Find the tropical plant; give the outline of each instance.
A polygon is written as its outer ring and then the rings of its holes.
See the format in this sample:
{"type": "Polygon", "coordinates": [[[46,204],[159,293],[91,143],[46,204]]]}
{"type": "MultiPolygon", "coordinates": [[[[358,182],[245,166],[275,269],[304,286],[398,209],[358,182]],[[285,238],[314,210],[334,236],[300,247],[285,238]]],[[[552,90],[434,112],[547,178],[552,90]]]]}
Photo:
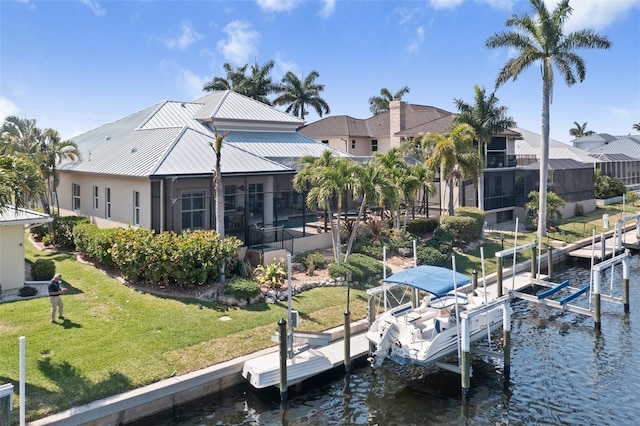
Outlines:
{"type": "Polygon", "coordinates": [[[607,49],[612,45],[608,39],[592,30],[580,30],[564,35],[564,25],[573,10],[569,5],[569,0],[561,0],[553,11],[549,12],[544,0],[530,0],[534,15],[514,15],[507,20],[505,25],[515,30],[492,34],[484,44],[489,48],[500,48],[505,47],[517,52],[517,56],[511,57],[500,71],[496,81],[496,89],[511,79],[516,80],[520,73],[534,64],[540,64],[543,84],[542,93],[542,110],[540,172],[540,200],[538,222],[538,232],[540,240],[546,235],[547,207],[547,183],[549,159],[549,119],[554,79],[554,64],[569,86],[584,80],[586,71],[584,60],[574,50],[584,48],[600,48],[607,49]]]}
{"type": "Polygon", "coordinates": [[[20,208],[29,207],[32,200],[37,198],[44,193],[45,189],[42,179],[41,173],[37,165],[26,155],[19,153],[15,155],[0,155],[0,210],[11,204],[16,208],[20,208]]]}
{"type": "MultiPolygon", "coordinates": [[[[441,185],[444,180],[448,183],[449,191],[448,212],[450,216],[454,215],[454,200],[453,191],[457,183],[461,184],[463,180],[471,178],[475,183],[482,167],[482,159],[473,146],[473,142],[476,136],[472,127],[467,124],[457,124],[448,135],[429,133],[419,135],[420,144],[431,154],[424,165],[434,172],[439,172],[441,185]]],[[[445,195],[442,189],[440,194],[445,195]]]]}
{"type": "MultiPolygon", "coordinates": [[[[491,142],[493,135],[504,131],[509,128],[517,126],[513,118],[507,115],[507,106],[498,106],[499,99],[492,93],[486,96],[485,89],[476,85],[474,88],[475,92],[474,105],[470,105],[466,103],[461,99],[454,100],[459,113],[454,119],[454,124],[469,124],[475,131],[478,144],[478,152],[484,162],[487,147],[491,142]]],[[[481,169],[478,181],[477,196],[479,209],[484,210],[484,175],[481,169]]]]}
{"type": "Polygon", "coordinates": [[[203,90],[208,91],[227,90],[231,90],[271,106],[271,101],[267,98],[270,94],[278,92],[280,87],[278,84],[272,82],[270,75],[269,75],[275,64],[272,59],[261,66],[256,63],[250,67],[249,74],[247,76],[248,64],[234,69],[226,62],[223,66],[226,72],[226,77],[215,77],[209,82],[204,85],[203,90]]]}
{"type": "Polygon", "coordinates": [[[15,152],[23,153],[33,159],[38,152],[40,147],[42,131],[36,125],[36,119],[22,119],[16,116],[6,116],[0,132],[3,142],[3,149],[0,153],[9,154],[15,152]]]}
{"type": "Polygon", "coordinates": [[[258,265],[254,271],[256,279],[261,286],[267,286],[271,288],[280,288],[287,277],[286,262],[282,259],[274,259],[267,265],[258,265]]]}
{"type": "Polygon", "coordinates": [[[596,199],[607,199],[624,195],[627,191],[626,187],[621,179],[615,177],[611,177],[603,174],[601,169],[596,169],[595,174],[595,195],[596,199]]]}
{"type": "MultiPolygon", "coordinates": [[[[548,223],[551,225],[557,225],[562,218],[562,213],[561,208],[565,207],[566,203],[563,199],[553,192],[549,190],[547,198],[547,203],[546,207],[548,216],[548,223]]],[[[526,205],[527,213],[525,225],[528,229],[535,229],[535,224],[538,216],[539,200],[540,195],[538,191],[532,191],[528,194],[529,200],[526,205]]]]}
{"type": "Polygon", "coordinates": [[[581,126],[578,122],[574,122],[575,127],[570,129],[569,132],[570,135],[576,138],[580,138],[585,136],[589,136],[595,134],[595,132],[590,130],[588,132],[586,129],[587,126],[587,122],[584,122],[581,126]]]}
{"type": "Polygon", "coordinates": [[[393,94],[386,88],[382,88],[380,91],[380,95],[373,96],[369,98],[370,110],[372,114],[376,115],[380,113],[388,111],[390,102],[396,100],[401,100],[404,95],[410,92],[409,87],[405,86],[400,89],[400,90],[393,94]]]}
{"type": "MultiPolygon", "coordinates": [[[[220,239],[224,239],[225,235],[224,222],[224,189],[222,181],[221,160],[221,153],[224,140],[227,136],[228,132],[224,132],[219,134],[216,127],[214,127],[213,133],[214,139],[208,143],[215,153],[215,168],[213,177],[214,183],[215,214],[216,222],[216,230],[219,235],[220,239]]],[[[225,282],[224,267],[224,262],[220,272],[221,278],[221,282],[225,282]]]]}
{"type": "Polygon", "coordinates": [[[52,129],[46,129],[42,135],[42,139],[41,150],[44,155],[44,161],[40,164],[42,173],[46,184],[46,190],[42,204],[46,213],[51,214],[52,204],[55,200],[57,213],[59,214],[59,206],[57,196],[54,200],[54,193],[56,193],[59,185],[59,173],[57,167],[60,163],[67,160],[76,161],[80,158],[80,152],[76,143],[70,140],[62,141],[58,132],[52,129]]]}
{"type": "Polygon", "coordinates": [[[637,131],[640,131],[640,123],[637,123],[633,125],[632,128],[637,131]]]}
{"type": "Polygon", "coordinates": [[[244,66],[233,69],[230,64],[224,62],[223,67],[226,72],[226,77],[215,77],[209,82],[204,85],[203,90],[208,92],[215,91],[231,90],[239,93],[243,93],[243,89],[246,79],[246,70],[249,64],[245,64],[244,66]]]}
{"type": "Polygon", "coordinates": [[[300,80],[293,72],[289,71],[285,75],[282,80],[279,90],[280,95],[273,100],[273,105],[288,105],[286,112],[294,115],[304,120],[309,111],[304,106],[312,107],[320,117],[330,113],[330,109],[326,101],[319,95],[324,89],[324,85],[314,83],[319,76],[318,71],[311,71],[304,80],[300,80]]]}

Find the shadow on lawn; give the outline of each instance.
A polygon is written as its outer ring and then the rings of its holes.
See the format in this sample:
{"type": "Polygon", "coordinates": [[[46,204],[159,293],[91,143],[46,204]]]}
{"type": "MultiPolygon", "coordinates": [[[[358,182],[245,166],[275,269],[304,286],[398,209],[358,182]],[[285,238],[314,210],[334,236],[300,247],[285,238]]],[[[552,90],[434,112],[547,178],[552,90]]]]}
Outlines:
{"type": "Polygon", "coordinates": [[[56,384],[59,389],[59,394],[60,398],[58,402],[60,406],[56,411],[83,404],[132,389],[132,383],[127,377],[120,373],[116,372],[109,372],[109,376],[105,380],[95,383],[85,377],[82,372],[67,361],[57,362],[52,361],[48,356],[38,362],[38,367],[47,378],[56,384]]]}

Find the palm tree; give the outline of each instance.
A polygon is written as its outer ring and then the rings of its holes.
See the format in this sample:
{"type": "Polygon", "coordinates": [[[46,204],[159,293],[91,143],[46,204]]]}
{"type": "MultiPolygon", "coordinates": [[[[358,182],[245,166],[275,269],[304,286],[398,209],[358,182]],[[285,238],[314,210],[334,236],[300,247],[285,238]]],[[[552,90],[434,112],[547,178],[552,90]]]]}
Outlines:
{"type": "Polygon", "coordinates": [[[215,91],[231,90],[242,94],[246,79],[246,70],[249,64],[245,64],[244,66],[233,69],[230,64],[224,62],[223,67],[226,72],[226,77],[215,77],[209,82],[204,85],[203,90],[208,92],[215,91]]]}
{"type": "Polygon", "coordinates": [[[4,147],[3,150],[5,153],[20,152],[32,157],[37,154],[41,140],[41,131],[36,125],[36,119],[22,119],[16,116],[7,116],[1,128],[1,132],[4,147]]]}
{"type": "Polygon", "coordinates": [[[31,200],[38,197],[44,193],[44,186],[41,173],[37,165],[26,155],[22,153],[17,153],[12,155],[0,155],[0,210],[4,209],[7,205],[12,204],[17,208],[22,207],[29,207],[31,200]]]}
{"type": "Polygon", "coordinates": [[[293,185],[297,192],[303,193],[307,191],[306,202],[310,209],[325,209],[330,217],[333,250],[336,263],[340,263],[340,216],[344,195],[348,189],[352,188],[357,175],[357,165],[346,158],[337,158],[332,155],[331,151],[327,150],[319,157],[306,156],[299,159],[300,172],[293,178],[293,185]],[[332,201],[334,199],[337,210],[337,218],[335,224],[333,220],[332,201]]]}
{"type": "Polygon", "coordinates": [[[406,86],[403,86],[400,90],[393,94],[386,88],[381,88],[379,96],[373,96],[369,98],[370,110],[374,115],[384,112],[389,110],[389,102],[396,100],[401,100],[405,94],[409,93],[410,89],[406,86]]]}
{"type": "Polygon", "coordinates": [[[574,137],[576,138],[580,138],[585,136],[589,136],[595,134],[595,132],[590,130],[588,131],[586,130],[587,124],[587,122],[584,122],[581,126],[578,122],[574,122],[575,127],[571,129],[570,128],[569,134],[574,137]]]}
{"type": "Polygon", "coordinates": [[[400,205],[404,199],[405,179],[409,179],[410,175],[407,164],[398,148],[392,148],[385,153],[376,153],[370,160],[373,164],[382,169],[391,185],[382,194],[382,203],[391,213],[393,227],[399,229],[400,225],[399,218],[400,205]]]}
{"type": "Polygon", "coordinates": [[[251,67],[251,74],[246,80],[243,87],[244,89],[242,93],[244,95],[268,105],[272,105],[271,101],[268,98],[269,94],[276,93],[280,90],[280,86],[276,83],[273,83],[269,75],[275,64],[275,63],[272,59],[261,66],[255,63],[251,67]]]}
{"type": "Polygon", "coordinates": [[[476,135],[474,129],[466,124],[459,124],[447,135],[428,133],[420,135],[420,143],[431,154],[425,162],[425,166],[434,172],[440,172],[441,194],[443,194],[441,182],[446,181],[449,188],[448,214],[452,216],[454,212],[454,201],[453,192],[457,182],[460,186],[462,181],[470,178],[475,182],[482,167],[482,159],[473,145],[476,135]]]}
{"type": "Polygon", "coordinates": [[[640,131],[640,123],[637,123],[633,125],[632,128],[637,131],[640,131]]]}
{"type": "Polygon", "coordinates": [[[304,120],[309,111],[304,106],[312,107],[320,117],[330,113],[330,109],[326,101],[319,95],[324,89],[324,85],[315,83],[315,80],[319,77],[319,73],[314,70],[309,73],[303,82],[293,73],[290,71],[286,73],[282,80],[280,90],[280,94],[273,102],[274,105],[288,105],[286,112],[294,115],[304,120]]]}
{"type": "MultiPolygon", "coordinates": [[[[516,124],[512,117],[507,116],[507,107],[503,106],[498,106],[499,99],[492,93],[487,96],[484,89],[475,84],[475,105],[470,105],[459,99],[455,99],[454,101],[460,113],[454,119],[454,124],[460,124],[465,123],[471,126],[475,130],[478,143],[478,152],[484,163],[484,159],[486,159],[486,148],[490,143],[493,135],[512,127],[516,127],[516,124]]],[[[484,174],[481,169],[478,181],[478,208],[484,211],[484,174]]]]}
{"type": "MultiPolygon", "coordinates": [[[[215,168],[213,177],[214,181],[215,216],[216,222],[216,231],[219,235],[220,240],[224,239],[225,235],[224,220],[224,189],[222,181],[221,160],[221,152],[224,140],[227,136],[228,132],[224,132],[219,134],[216,127],[214,127],[213,133],[214,139],[208,143],[215,153],[215,168]]],[[[225,281],[225,264],[223,261],[220,272],[220,281],[224,283],[225,281]]]]}
{"type": "Polygon", "coordinates": [[[540,181],[540,206],[538,220],[538,233],[540,241],[546,234],[547,209],[546,211],[549,150],[549,114],[554,78],[554,65],[569,86],[584,80],[586,71],[584,61],[574,50],[582,48],[600,48],[607,49],[612,45],[608,39],[592,30],[581,30],[567,34],[563,33],[565,23],[572,11],[568,0],[561,0],[553,11],[549,12],[543,0],[530,0],[535,15],[514,15],[506,21],[505,26],[514,28],[515,31],[496,33],[488,38],[484,44],[489,48],[497,48],[506,47],[519,52],[518,56],[509,59],[499,73],[495,85],[496,89],[511,79],[516,80],[520,73],[535,63],[540,64],[543,84],[542,93],[542,107],[540,181]]]}
{"type": "Polygon", "coordinates": [[[80,157],[80,152],[76,143],[70,140],[62,141],[58,132],[52,129],[46,129],[42,135],[41,151],[44,156],[44,160],[41,164],[42,173],[46,183],[46,190],[44,195],[43,206],[44,210],[51,215],[51,204],[55,201],[58,214],[59,214],[59,206],[57,196],[54,201],[53,194],[57,192],[57,188],[59,184],[59,175],[57,167],[61,162],[66,160],[77,161],[80,157]]]}

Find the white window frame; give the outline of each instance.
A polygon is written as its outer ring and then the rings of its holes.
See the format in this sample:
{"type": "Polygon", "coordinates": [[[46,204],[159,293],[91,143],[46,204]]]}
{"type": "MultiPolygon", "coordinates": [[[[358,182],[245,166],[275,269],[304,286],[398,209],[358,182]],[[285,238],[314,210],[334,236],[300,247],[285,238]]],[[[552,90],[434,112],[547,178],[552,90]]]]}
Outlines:
{"type": "Polygon", "coordinates": [[[202,199],[202,208],[196,209],[193,208],[193,202],[191,202],[191,209],[184,209],[184,204],[181,204],[180,221],[181,219],[181,228],[183,231],[186,229],[194,230],[199,229],[204,229],[206,225],[206,195],[205,191],[195,190],[197,191],[188,191],[182,192],[181,197],[183,202],[187,198],[191,200],[198,199],[202,199]],[[194,213],[200,213],[201,211],[202,217],[202,222],[201,226],[194,226],[194,213]],[[191,226],[184,226],[184,222],[183,218],[185,214],[189,214],[189,221],[191,226]]]}
{"type": "Polygon", "coordinates": [[[81,193],[81,189],[80,185],[73,183],[72,186],[72,210],[75,211],[80,211],[81,205],[81,199],[80,197],[81,193]]]}
{"type": "Polygon", "coordinates": [[[94,210],[98,210],[99,208],[99,190],[98,186],[93,186],[93,206],[94,210]]]}
{"type": "Polygon", "coordinates": [[[112,205],[111,200],[111,188],[107,187],[105,189],[105,216],[107,219],[111,219],[111,209],[112,205]]]}
{"type": "Polygon", "coordinates": [[[140,226],[140,192],[138,191],[133,191],[133,225],[136,226],[140,226]]]}

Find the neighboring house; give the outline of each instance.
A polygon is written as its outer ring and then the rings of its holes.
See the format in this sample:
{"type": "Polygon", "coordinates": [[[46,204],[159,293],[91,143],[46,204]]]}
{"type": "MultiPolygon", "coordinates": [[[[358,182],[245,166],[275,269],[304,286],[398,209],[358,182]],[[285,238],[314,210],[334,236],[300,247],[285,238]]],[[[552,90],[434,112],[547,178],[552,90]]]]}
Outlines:
{"type": "MultiPolygon", "coordinates": [[[[348,116],[327,117],[299,128],[298,132],[335,149],[357,156],[368,156],[379,152],[383,153],[394,147],[398,147],[402,141],[413,138],[422,133],[445,133],[451,129],[455,114],[435,107],[409,104],[401,101],[391,101],[389,110],[366,119],[358,119],[348,116]]],[[[512,191],[515,180],[514,170],[517,164],[514,143],[521,136],[516,131],[508,130],[494,136],[486,151],[485,184],[484,199],[487,223],[510,221],[514,219],[513,213],[515,206],[512,191]]],[[[455,188],[455,206],[466,205],[477,206],[477,190],[470,182],[466,182],[463,189],[455,188]]],[[[447,188],[437,185],[438,193],[428,200],[429,210],[439,215],[441,211],[440,199],[447,198],[447,188]]],[[[418,204],[425,201],[418,199],[418,204]]]]}
{"type": "Polygon", "coordinates": [[[24,252],[25,228],[50,222],[53,220],[50,216],[33,211],[20,208],[17,209],[13,206],[5,206],[0,211],[0,282],[1,290],[6,290],[20,288],[24,286],[25,282],[25,261],[24,252]]]}
{"type": "Polygon", "coordinates": [[[60,168],[60,182],[57,195],[62,213],[87,216],[100,227],[142,226],[159,232],[204,229],[215,229],[213,189],[215,162],[215,153],[209,144],[214,142],[214,128],[219,133],[228,132],[222,148],[221,164],[225,203],[225,228],[227,234],[235,235],[248,243],[252,229],[278,226],[299,227],[305,235],[304,223],[317,218],[305,209],[302,196],[294,192],[291,184],[299,158],[306,155],[319,156],[328,148],[296,132],[302,120],[232,91],[219,91],[190,102],[162,102],[73,138],[81,153],[81,161],[64,163],[60,168]]]}
{"type": "MultiPolygon", "coordinates": [[[[617,147],[623,146],[628,142],[633,142],[634,146],[640,144],[640,135],[631,135],[615,136],[605,133],[598,133],[600,134],[595,134],[578,138],[571,141],[571,144],[575,147],[586,151],[590,151],[601,146],[613,144],[619,141],[624,142],[617,147]]],[[[636,155],[630,155],[633,157],[640,158],[640,149],[636,146],[633,149],[636,155]]]]}
{"type": "Polygon", "coordinates": [[[636,190],[640,189],[640,135],[613,136],[608,134],[597,134],[588,137],[589,140],[583,141],[586,137],[577,139],[571,142],[576,146],[585,146],[589,155],[602,161],[598,165],[604,175],[621,179],[629,190],[636,190]],[[593,144],[589,142],[593,140],[601,142],[600,144],[593,144]]]}

